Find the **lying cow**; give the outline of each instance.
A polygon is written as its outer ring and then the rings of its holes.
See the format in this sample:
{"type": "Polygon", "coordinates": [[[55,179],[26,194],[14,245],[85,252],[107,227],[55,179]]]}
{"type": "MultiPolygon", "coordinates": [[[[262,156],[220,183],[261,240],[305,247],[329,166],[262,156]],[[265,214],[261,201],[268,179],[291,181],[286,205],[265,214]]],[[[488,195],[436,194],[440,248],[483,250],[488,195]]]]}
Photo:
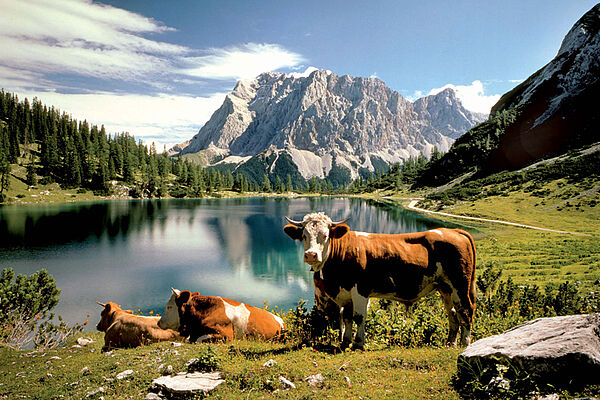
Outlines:
{"type": "Polygon", "coordinates": [[[189,290],[180,291],[172,288],[172,294],[166,305],[165,310],[157,325],[162,328],[178,330],[182,336],[189,337],[190,342],[203,341],[229,341],[235,338],[245,338],[270,339],[278,337],[285,328],[281,318],[267,311],[233,300],[221,297],[203,296],[196,292],[192,294],[189,290]]]}
{"type": "Polygon", "coordinates": [[[158,327],[159,317],[150,317],[134,315],[132,310],[122,310],[118,304],[111,302],[105,304],[97,302],[100,306],[105,307],[101,313],[101,319],[97,326],[97,330],[105,332],[105,344],[102,350],[105,351],[115,348],[124,348],[135,347],[161,341],[180,341],[183,339],[176,330],[164,330],[158,327]]]}
{"type": "Polygon", "coordinates": [[[304,261],[310,265],[314,275],[316,297],[324,296],[330,298],[340,307],[342,340],[342,347],[348,347],[352,339],[352,320],[357,321],[358,329],[353,341],[353,347],[360,348],[364,347],[365,323],[369,298],[374,297],[398,300],[407,306],[436,289],[442,294],[449,321],[448,344],[456,345],[459,327],[461,331],[461,345],[469,345],[470,333],[476,303],[475,272],[476,253],[472,236],[466,231],[458,229],[436,229],[420,233],[398,234],[377,234],[351,231],[345,221],[334,222],[322,212],[305,215],[302,221],[294,221],[286,217],[289,223],[284,228],[285,233],[295,240],[304,241],[304,261]]]}

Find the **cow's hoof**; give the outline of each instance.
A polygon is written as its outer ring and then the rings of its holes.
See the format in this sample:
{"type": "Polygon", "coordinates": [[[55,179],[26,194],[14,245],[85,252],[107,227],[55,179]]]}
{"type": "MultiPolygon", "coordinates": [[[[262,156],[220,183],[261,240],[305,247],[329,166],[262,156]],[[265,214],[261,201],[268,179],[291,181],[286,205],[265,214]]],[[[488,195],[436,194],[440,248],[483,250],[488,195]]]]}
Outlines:
{"type": "Polygon", "coordinates": [[[364,344],[354,343],[352,345],[352,350],[364,351],[364,344]]]}

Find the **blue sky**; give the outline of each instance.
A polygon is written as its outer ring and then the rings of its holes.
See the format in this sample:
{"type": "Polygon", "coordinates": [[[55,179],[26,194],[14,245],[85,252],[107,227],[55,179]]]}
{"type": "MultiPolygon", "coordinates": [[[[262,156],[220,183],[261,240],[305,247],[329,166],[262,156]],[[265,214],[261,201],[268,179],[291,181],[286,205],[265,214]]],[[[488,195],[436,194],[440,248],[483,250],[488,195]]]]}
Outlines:
{"type": "Polygon", "coordinates": [[[191,138],[219,105],[238,79],[250,79],[264,71],[301,73],[312,67],[327,69],[338,75],[377,77],[410,100],[436,92],[447,86],[455,87],[467,109],[486,111],[499,97],[552,59],[569,29],[596,2],[583,0],[427,1],[311,1],[205,0],[151,1],[127,0],[95,2],[88,0],[0,0],[0,87],[24,97],[36,96],[44,102],[69,112],[76,118],[105,125],[109,132],[128,131],[142,140],[168,146],[191,138]]]}

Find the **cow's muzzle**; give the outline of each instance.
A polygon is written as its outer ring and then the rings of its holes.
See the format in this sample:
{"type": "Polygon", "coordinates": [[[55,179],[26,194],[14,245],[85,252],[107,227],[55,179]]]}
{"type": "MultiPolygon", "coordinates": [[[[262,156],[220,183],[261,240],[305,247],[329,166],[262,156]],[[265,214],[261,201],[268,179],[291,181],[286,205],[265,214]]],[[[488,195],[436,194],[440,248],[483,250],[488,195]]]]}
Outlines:
{"type": "Polygon", "coordinates": [[[321,262],[321,258],[318,252],[309,250],[304,253],[304,262],[308,263],[309,265],[316,264],[321,262]]]}

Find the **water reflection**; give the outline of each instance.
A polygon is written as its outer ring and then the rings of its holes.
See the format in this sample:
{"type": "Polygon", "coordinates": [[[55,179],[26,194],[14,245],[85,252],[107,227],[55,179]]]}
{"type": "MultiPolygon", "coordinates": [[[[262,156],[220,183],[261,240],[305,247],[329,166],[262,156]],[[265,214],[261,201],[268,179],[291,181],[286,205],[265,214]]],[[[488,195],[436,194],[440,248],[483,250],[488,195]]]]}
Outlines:
{"type": "Polygon", "coordinates": [[[100,311],[94,302],[113,300],[129,308],[161,311],[172,287],[196,290],[208,295],[222,295],[260,306],[265,300],[286,309],[296,304],[299,298],[313,299],[312,278],[307,267],[302,262],[301,243],[292,241],[283,233],[284,215],[299,220],[307,212],[324,211],[335,220],[351,217],[349,224],[355,230],[388,233],[418,231],[439,227],[440,222],[396,207],[358,199],[329,198],[281,199],[252,198],[217,200],[172,200],[122,201],[34,206],[0,206],[0,268],[12,267],[17,273],[30,274],[44,267],[53,275],[62,291],[57,313],[63,315],[67,321],[83,321],[87,313],[98,316],[100,311]]]}

